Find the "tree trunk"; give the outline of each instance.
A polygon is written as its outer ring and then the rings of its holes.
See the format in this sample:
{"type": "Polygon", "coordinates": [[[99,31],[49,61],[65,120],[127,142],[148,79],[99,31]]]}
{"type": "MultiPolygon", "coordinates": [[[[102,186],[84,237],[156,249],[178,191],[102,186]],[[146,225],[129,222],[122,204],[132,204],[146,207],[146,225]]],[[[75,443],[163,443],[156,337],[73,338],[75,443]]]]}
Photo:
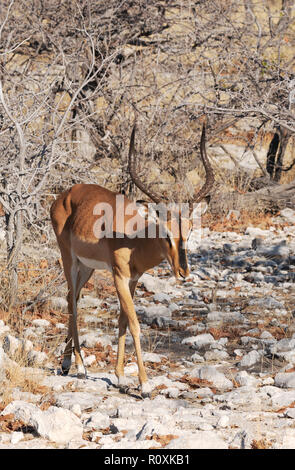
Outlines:
{"type": "Polygon", "coordinates": [[[283,165],[283,161],[285,152],[289,138],[289,132],[282,128],[278,128],[277,132],[274,135],[270,143],[268,152],[267,157],[266,169],[271,178],[276,182],[279,182],[281,177],[283,165]]]}

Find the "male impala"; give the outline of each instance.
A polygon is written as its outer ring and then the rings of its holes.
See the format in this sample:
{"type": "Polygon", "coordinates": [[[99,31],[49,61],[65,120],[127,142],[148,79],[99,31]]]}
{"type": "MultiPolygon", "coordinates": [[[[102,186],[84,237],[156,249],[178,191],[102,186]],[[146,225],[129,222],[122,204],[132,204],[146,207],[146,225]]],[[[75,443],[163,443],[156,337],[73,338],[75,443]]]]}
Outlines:
{"type": "MultiPolygon", "coordinates": [[[[137,359],[142,396],[149,396],[150,390],[141,354],[140,339],[140,328],[133,303],[134,292],[140,276],[146,271],[167,259],[176,278],[189,276],[186,251],[187,231],[184,227],[192,224],[191,220],[184,219],[179,212],[169,211],[167,219],[163,220],[155,210],[151,219],[147,220],[143,214],[147,209],[146,205],[137,206],[124,196],[117,194],[95,184],[76,184],[70,189],[62,193],[51,207],[51,219],[61,253],[64,270],[69,290],[67,298],[68,303],[69,325],[62,367],[63,374],[67,374],[71,366],[72,340],[78,377],[85,377],[86,373],[80,350],[77,327],[77,303],[81,289],[89,279],[95,269],[109,269],[112,273],[120,304],[118,351],[115,373],[118,379],[119,388],[127,387],[124,376],[124,362],[126,329],[128,325],[133,338],[137,359]],[[132,217],[129,206],[138,208],[137,221],[141,218],[144,222],[135,235],[130,233],[130,224],[132,217]],[[153,225],[154,229],[153,237],[148,236],[153,225]],[[121,202],[120,209],[117,203],[119,197],[121,202]],[[105,207],[110,209],[108,215],[105,207]],[[97,217],[103,213],[105,217],[97,217]]],[[[206,182],[190,203],[190,212],[192,208],[192,202],[198,203],[207,196],[214,182],[213,172],[206,154],[205,145],[205,126],[203,126],[201,141],[201,157],[206,173],[206,182]]],[[[161,197],[148,189],[139,179],[136,173],[136,163],[134,147],[135,125],[130,140],[128,167],[130,175],[135,185],[157,204],[161,203],[161,197]]]]}

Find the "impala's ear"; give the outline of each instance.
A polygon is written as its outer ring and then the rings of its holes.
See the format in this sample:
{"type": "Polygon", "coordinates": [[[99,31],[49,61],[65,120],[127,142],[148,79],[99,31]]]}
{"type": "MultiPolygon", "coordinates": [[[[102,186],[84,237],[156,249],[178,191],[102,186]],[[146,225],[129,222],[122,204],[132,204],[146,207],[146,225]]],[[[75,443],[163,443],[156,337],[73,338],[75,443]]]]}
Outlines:
{"type": "Polygon", "coordinates": [[[198,218],[205,214],[208,208],[209,200],[210,200],[210,196],[207,196],[203,201],[195,205],[191,213],[190,214],[190,219],[193,219],[198,218]]]}

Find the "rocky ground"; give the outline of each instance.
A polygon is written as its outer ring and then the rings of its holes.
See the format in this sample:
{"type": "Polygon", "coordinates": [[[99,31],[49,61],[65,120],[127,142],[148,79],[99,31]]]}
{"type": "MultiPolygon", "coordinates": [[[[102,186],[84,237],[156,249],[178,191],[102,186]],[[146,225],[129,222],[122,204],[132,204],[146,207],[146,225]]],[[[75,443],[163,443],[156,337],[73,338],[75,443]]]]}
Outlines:
{"type": "Polygon", "coordinates": [[[273,220],[273,226],[268,230],[249,227],[243,233],[211,231],[205,228],[200,245],[192,238],[190,250],[191,277],[184,282],[175,281],[170,275],[168,267],[163,265],[142,277],[137,289],[135,302],[142,329],[142,346],[147,369],[153,389],[151,398],[142,399],[137,388],[137,370],[131,336],[127,337],[127,353],[126,375],[130,382],[129,392],[123,395],[116,386],[114,366],[116,356],[118,303],[110,281],[100,291],[101,273],[98,278],[98,287],[90,283],[80,301],[80,338],[89,378],[77,380],[74,366],[67,377],[61,376],[59,368],[66,332],[66,307],[64,296],[51,299],[54,315],[43,318],[28,318],[22,334],[18,333],[4,320],[0,320],[0,361],[3,387],[0,420],[0,448],[87,448],[110,449],[236,449],[295,448],[295,337],[293,300],[295,271],[295,212],[287,210],[273,220]],[[17,357],[27,358],[24,366],[17,357]]]}

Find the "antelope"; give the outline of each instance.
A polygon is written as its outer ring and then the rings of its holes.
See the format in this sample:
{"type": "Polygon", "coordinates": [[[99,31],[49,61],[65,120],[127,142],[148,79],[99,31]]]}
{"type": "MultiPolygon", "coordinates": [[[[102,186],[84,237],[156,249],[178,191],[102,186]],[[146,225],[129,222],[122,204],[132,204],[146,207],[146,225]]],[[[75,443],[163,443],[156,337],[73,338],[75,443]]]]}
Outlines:
{"type": "MultiPolygon", "coordinates": [[[[171,210],[164,221],[159,215],[159,211],[154,211],[152,221],[146,219],[147,202],[137,204],[126,197],[95,184],[77,184],[60,194],[52,205],[50,213],[53,227],[61,254],[65,276],[68,286],[68,293],[67,297],[69,318],[68,331],[61,369],[63,374],[67,375],[71,366],[71,357],[74,352],[78,378],[86,378],[86,372],[80,350],[77,326],[77,304],[81,290],[96,269],[111,271],[120,305],[118,346],[115,372],[120,390],[125,392],[128,388],[124,373],[124,363],[126,330],[128,326],[133,339],[137,360],[140,388],[142,397],[149,396],[151,391],[142,357],[140,342],[140,328],[133,302],[134,292],[139,279],[144,272],[160,264],[163,260],[167,260],[175,277],[185,279],[189,274],[187,255],[187,245],[188,233],[192,226],[193,205],[208,197],[214,182],[213,170],[206,154],[205,143],[205,126],[204,124],[200,144],[200,156],[206,172],[205,182],[199,191],[195,193],[189,204],[189,214],[186,221],[179,213],[171,210]],[[130,236],[127,227],[132,218],[130,212],[126,210],[131,205],[144,222],[140,236],[130,236]],[[111,216],[97,218],[100,213],[97,207],[110,207],[111,216]],[[146,235],[152,226],[155,230],[152,238],[146,235]],[[121,203],[120,209],[116,204],[119,196],[121,203]],[[184,230],[185,221],[189,230],[184,230]],[[173,226],[179,229],[176,234],[173,226]],[[106,225],[111,227],[108,232],[106,225]],[[103,219],[103,223],[97,225],[103,219]]],[[[134,142],[136,125],[134,125],[130,140],[128,160],[128,171],[134,184],[154,203],[159,204],[163,203],[164,198],[147,187],[139,178],[136,171],[136,158],[134,142]]]]}

